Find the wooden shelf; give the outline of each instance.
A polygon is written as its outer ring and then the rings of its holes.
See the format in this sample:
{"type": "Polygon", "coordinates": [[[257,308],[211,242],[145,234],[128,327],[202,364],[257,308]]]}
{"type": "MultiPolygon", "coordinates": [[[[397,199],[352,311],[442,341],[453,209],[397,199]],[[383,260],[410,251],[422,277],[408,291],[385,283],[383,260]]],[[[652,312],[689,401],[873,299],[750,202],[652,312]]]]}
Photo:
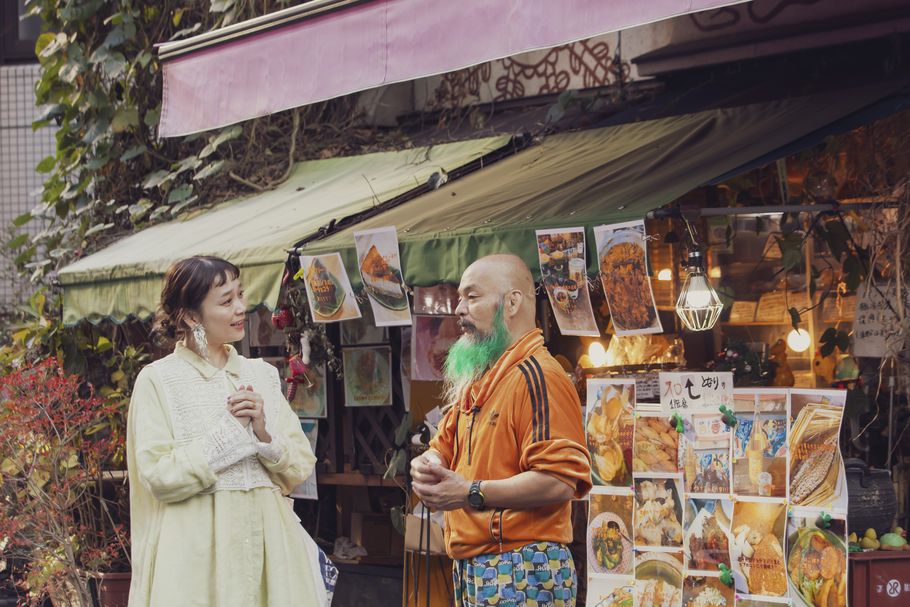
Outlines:
{"type": "Polygon", "coordinates": [[[737,327],[739,326],[743,327],[756,326],[790,326],[790,323],[786,322],[757,321],[745,322],[740,322],[722,321],[720,324],[723,326],[737,327]]]}
{"type": "Polygon", "coordinates": [[[395,479],[386,479],[379,475],[365,475],[358,472],[349,472],[347,473],[335,473],[323,474],[317,473],[317,483],[324,485],[349,486],[390,487],[397,487],[401,485],[405,482],[405,477],[400,475],[395,477],[395,479]]]}

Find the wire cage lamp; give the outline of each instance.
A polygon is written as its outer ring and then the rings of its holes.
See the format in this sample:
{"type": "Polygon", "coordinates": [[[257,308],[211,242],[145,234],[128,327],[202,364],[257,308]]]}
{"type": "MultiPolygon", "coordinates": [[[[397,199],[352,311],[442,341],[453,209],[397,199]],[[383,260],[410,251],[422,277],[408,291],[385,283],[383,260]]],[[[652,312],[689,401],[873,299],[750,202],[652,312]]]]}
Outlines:
{"type": "Polygon", "coordinates": [[[705,331],[710,330],[716,325],[724,306],[719,296],[711,284],[705,271],[704,256],[698,245],[692,228],[688,220],[684,217],[685,223],[690,240],[690,245],[686,270],[687,274],[676,303],[676,312],[687,329],[691,331],[705,331]]]}

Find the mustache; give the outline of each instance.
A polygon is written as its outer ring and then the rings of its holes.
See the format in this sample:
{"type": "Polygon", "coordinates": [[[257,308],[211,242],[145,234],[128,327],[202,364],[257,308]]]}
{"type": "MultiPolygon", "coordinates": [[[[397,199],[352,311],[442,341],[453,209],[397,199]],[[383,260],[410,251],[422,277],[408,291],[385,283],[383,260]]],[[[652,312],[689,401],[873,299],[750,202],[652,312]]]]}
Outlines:
{"type": "Polygon", "coordinates": [[[463,319],[459,319],[457,323],[459,329],[463,332],[476,332],[476,326],[472,323],[463,319]]]}

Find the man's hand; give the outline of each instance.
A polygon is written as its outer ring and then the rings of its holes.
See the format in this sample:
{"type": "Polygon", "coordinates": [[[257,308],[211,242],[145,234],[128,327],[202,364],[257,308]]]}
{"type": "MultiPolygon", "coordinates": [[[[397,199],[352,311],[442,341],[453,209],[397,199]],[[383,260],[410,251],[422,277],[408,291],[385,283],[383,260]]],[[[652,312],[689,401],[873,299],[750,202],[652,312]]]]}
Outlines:
{"type": "Polygon", "coordinates": [[[470,488],[470,483],[458,474],[436,463],[430,463],[428,466],[430,478],[439,479],[432,483],[424,483],[415,481],[412,486],[419,498],[432,510],[441,510],[446,511],[464,508],[468,506],[467,499],[470,488]]]}
{"type": "Polygon", "coordinates": [[[412,459],[411,464],[411,475],[414,482],[424,485],[429,485],[438,483],[443,478],[434,471],[432,466],[436,466],[440,468],[447,468],[437,452],[430,450],[412,459]]]}

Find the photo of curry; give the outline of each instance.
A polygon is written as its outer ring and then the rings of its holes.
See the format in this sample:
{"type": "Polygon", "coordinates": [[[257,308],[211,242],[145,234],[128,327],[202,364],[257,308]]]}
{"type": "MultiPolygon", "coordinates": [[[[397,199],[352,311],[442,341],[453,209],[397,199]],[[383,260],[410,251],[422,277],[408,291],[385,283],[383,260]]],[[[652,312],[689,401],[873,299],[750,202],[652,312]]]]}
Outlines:
{"type": "Polygon", "coordinates": [[[792,596],[797,599],[795,604],[807,607],[847,607],[847,559],[844,540],[836,531],[844,531],[844,520],[831,520],[831,529],[818,529],[810,519],[794,517],[791,521],[791,528],[802,524],[789,535],[787,570],[792,596]]]}
{"type": "Polygon", "coordinates": [[[643,221],[595,227],[595,236],[597,241],[599,268],[602,284],[616,334],[652,333],[662,331],[655,304],[647,266],[646,237],[643,221]]]}
{"type": "Polygon", "coordinates": [[[631,482],[633,429],[634,423],[633,411],[635,398],[635,380],[617,380],[589,379],[587,385],[587,395],[588,399],[586,429],[587,444],[592,460],[592,476],[595,485],[629,486],[631,482]]]}

